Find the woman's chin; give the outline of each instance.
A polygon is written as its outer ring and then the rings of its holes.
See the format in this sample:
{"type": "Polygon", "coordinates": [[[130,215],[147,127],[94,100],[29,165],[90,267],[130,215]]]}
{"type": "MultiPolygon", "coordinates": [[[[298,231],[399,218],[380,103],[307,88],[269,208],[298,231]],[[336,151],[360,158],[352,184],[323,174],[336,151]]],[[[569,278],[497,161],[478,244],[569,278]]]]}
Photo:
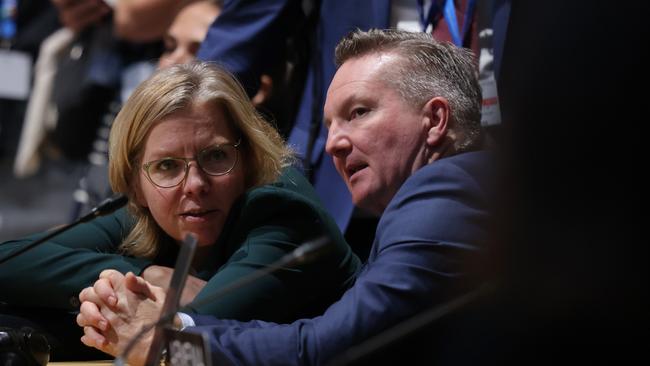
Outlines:
{"type": "Polygon", "coordinates": [[[213,245],[217,240],[219,236],[220,232],[214,233],[214,227],[212,227],[211,230],[189,230],[184,232],[181,237],[185,238],[188,234],[194,236],[197,240],[197,247],[204,247],[213,245]]]}

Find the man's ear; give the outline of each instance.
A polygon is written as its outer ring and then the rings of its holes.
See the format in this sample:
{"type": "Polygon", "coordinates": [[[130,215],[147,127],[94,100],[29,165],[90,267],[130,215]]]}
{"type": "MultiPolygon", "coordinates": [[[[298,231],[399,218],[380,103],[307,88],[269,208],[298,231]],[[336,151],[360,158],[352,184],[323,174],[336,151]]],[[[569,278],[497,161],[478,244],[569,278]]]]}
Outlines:
{"type": "Polygon", "coordinates": [[[432,147],[439,145],[444,139],[448,132],[449,125],[450,111],[449,104],[446,98],[440,97],[434,97],[424,105],[425,127],[427,133],[426,144],[432,147]]]}

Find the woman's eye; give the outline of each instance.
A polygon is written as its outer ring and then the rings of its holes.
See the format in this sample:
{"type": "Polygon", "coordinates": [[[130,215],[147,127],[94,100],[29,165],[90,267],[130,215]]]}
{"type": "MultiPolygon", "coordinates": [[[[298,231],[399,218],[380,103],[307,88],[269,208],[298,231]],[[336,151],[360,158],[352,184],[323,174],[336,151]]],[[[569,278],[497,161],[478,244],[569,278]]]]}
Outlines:
{"type": "Polygon", "coordinates": [[[227,155],[225,151],[221,149],[217,148],[207,151],[206,157],[208,161],[218,161],[223,160],[227,158],[227,155]]]}
{"type": "Polygon", "coordinates": [[[228,160],[228,153],[224,149],[220,148],[214,148],[204,151],[201,157],[201,163],[206,164],[217,162],[220,162],[224,160],[228,160]]]}
{"type": "Polygon", "coordinates": [[[178,168],[179,164],[175,159],[164,159],[155,164],[154,169],[157,171],[162,171],[160,172],[168,171],[172,171],[178,168]]]}
{"type": "Polygon", "coordinates": [[[177,46],[175,39],[171,37],[167,36],[163,38],[164,52],[164,53],[169,54],[173,53],[177,46]]]}

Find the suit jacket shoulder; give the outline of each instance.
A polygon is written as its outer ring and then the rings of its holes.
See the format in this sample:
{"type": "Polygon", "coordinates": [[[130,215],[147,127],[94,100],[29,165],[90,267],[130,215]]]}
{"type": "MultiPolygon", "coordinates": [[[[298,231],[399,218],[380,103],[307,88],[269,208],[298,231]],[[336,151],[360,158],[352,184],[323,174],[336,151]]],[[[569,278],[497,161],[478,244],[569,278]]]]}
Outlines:
{"type": "Polygon", "coordinates": [[[477,248],[483,246],[488,237],[487,232],[489,228],[488,213],[491,207],[494,187],[492,181],[496,172],[490,154],[486,152],[471,152],[441,159],[420,169],[405,181],[387,207],[378,226],[376,252],[393,244],[408,241],[424,241],[468,248],[477,248]]]}

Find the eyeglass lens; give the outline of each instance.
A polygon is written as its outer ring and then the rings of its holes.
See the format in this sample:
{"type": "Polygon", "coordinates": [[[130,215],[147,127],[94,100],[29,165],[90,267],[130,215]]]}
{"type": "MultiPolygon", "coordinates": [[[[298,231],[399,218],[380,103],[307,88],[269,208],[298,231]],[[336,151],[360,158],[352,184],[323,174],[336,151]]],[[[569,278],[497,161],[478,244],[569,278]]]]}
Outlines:
{"type": "MultiPolygon", "coordinates": [[[[237,149],[231,145],[221,145],[207,148],[198,153],[196,158],[199,167],[206,173],[210,175],[222,175],[228,173],[235,165],[237,161],[237,149]]],[[[189,161],[194,159],[172,158],[166,158],[148,163],[147,172],[153,183],[162,187],[170,187],[179,184],[184,178],[189,167],[189,161]]]]}

